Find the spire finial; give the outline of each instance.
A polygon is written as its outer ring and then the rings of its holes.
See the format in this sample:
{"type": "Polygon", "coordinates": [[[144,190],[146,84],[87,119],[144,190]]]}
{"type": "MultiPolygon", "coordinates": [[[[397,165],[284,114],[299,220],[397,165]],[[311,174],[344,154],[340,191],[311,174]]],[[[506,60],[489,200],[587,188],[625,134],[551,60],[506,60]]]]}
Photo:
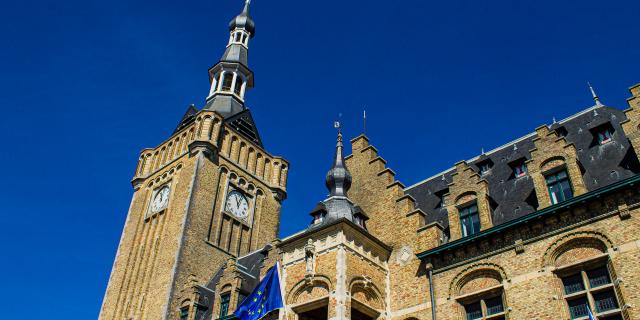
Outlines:
{"type": "Polygon", "coordinates": [[[347,197],[347,192],[350,187],[352,179],[351,175],[346,166],[343,151],[343,141],[341,131],[341,125],[339,121],[334,121],[334,127],[338,129],[335,156],[332,166],[326,176],[326,186],[330,192],[330,196],[336,196],[347,197]]]}
{"type": "Polygon", "coordinates": [[[590,83],[591,82],[587,82],[593,98],[596,104],[596,106],[603,106],[603,104],[601,103],[599,98],[594,89],[590,83]]]}

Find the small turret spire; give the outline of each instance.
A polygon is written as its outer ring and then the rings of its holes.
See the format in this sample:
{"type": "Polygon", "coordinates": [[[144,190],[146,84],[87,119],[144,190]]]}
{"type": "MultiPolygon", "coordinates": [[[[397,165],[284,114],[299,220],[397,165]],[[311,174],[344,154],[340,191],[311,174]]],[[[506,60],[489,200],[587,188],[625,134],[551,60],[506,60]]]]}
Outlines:
{"type": "Polygon", "coordinates": [[[345,164],[343,149],[343,140],[341,132],[338,132],[336,147],[336,150],[333,163],[331,168],[328,172],[326,178],[326,185],[330,193],[330,197],[336,196],[341,197],[347,197],[347,192],[351,185],[352,177],[345,164]]]}
{"type": "MultiPolygon", "coordinates": [[[[365,222],[368,218],[361,208],[355,205],[348,197],[347,193],[351,186],[352,180],[351,174],[347,168],[345,163],[342,133],[338,131],[334,160],[331,168],[327,173],[325,182],[330,194],[325,200],[321,201],[311,213],[314,218],[314,221],[310,228],[316,228],[331,223],[340,219],[346,219],[366,229],[365,222]]],[[[339,122],[335,121],[335,128],[340,128],[339,122]]]]}
{"type": "Polygon", "coordinates": [[[603,106],[603,104],[601,103],[599,98],[594,89],[590,83],[589,81],[588,84],[588,85],[591,92],[593,98],[596,104],[596,106],[603,106]]]}

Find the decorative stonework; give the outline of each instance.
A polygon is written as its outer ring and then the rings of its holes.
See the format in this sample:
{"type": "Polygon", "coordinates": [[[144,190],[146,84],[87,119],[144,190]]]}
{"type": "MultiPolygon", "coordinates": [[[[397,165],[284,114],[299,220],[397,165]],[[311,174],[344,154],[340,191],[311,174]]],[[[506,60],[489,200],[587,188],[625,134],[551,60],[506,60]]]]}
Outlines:
{"type": "Polygon", "coordinates": [[[576,261],[587,257],[596,253],[606,253],[609,249],[613,248],[613,244],[606,235],[596,231],[580,231],[565,234],[560,237],[548,247],[542,259],[542,267],[545,267],[564,264],[565,261],[576,261]]]}
{"type": "Polygon", "coordinates": [[[534,183],[535,191],[539,206],[537,210],[550,206],[551,202],[545,178],[545,174],[558,170],[566,169],[571,182],[574,195],[580,195],[587,192],[582,176],[578,161],[576,147],[572,144],[567,142],[564,137],[559,137],[556,132],[551,130],[546,126],[542,126],[536,129],[537,136],[533,141],[536,147],[530,151],[531,155],[531,159],[526,162],[528,171],[534,183]]]}
{"type": "Polygon", "coordinates": [[[621,122],[621,124],[625,133],[632,145],[637,155],[640,155],[640,84],[636,84],[629,89],[631,96],[627,101],[629,108],[624,111],[627,119],[621,122]]]}
{"type": "Polygon", "coordinates": [[[479,213],[481,230],[487,229],[493,226],[490,207],[488,183],[464,161],[461,161],[456,164],[456,172],[452,174],[452,182],[449,186],[449,194],[445,195],[445,203],[447,203],[447,208],[451,236],[451,240],[455,240],[462,237],[459,215],[459,209],[467,205],[477,203],[479,213]]]}
{"type": "Polygon", "coordinates": [[[488,287],[492,285],[501,284],[503,281],[508,279],[506,272],[501,266],[493,263],[476,263],[470,265],[459,272],[457,274],[450,283],[449,288],[449,298],[475,291],[469,288],[463,292],[464,287],[476,279],[488,279],[486,280],[480,280],[476,281],[475,285],[478,285],[477,290],[488,287]]]}
{"type": "Polygon", "coordinates": [[[311,277],[314,275],[315,271],[315,247],[312,239],[308,239],[307,245],[305,247],[305,255],[306,273],[307,277],[311,277]]]}
{"type": "Polygon", "coordinates": [[[412,250],[411,247],[404,245],[397,253],[396,260],[398,264],[402,266],[406,265],[409,261],[413,259],[414,255],[412,250]]]}
{"type": "Polygon", "coordinates": [[[523,239],[517,239],[514,244],[514,247],[516,254],[520,254],[524,253],[525,249],[524,248],[524,244],[522,240],[523,239]]]}

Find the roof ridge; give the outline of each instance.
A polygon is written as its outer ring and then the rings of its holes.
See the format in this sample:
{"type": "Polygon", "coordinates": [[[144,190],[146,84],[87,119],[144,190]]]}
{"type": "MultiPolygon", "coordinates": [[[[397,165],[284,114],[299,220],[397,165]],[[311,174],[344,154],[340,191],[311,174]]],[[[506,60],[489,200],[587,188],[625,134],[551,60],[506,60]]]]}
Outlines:
{"type": "MultiPolygon", "coordinates": [[[[487,156],[519,142],[523,141],[531,137],[537,135],[535,131],[526,135],[506,143],[498,147],[494,148],[486,152],[482,154],[487,156]]],[[[572,115],[561,120],[556,123],[561,124],[574,119],[582,115],[592,111],[596,109],[606,107],[603,105],[595,105],[572,115]]],[[[413,188],[426,182],[432,179],[445,174],[456,168],[455,167],[451,167],[428,178],[422,180],[405,188],[404,190],[408,190],[413,188]]],[[[464,161],[468,163],[475,161],[479,159],[480,155],[464,161]]],[[[551,125],[545,125],[548,127],[551,125]]]]}

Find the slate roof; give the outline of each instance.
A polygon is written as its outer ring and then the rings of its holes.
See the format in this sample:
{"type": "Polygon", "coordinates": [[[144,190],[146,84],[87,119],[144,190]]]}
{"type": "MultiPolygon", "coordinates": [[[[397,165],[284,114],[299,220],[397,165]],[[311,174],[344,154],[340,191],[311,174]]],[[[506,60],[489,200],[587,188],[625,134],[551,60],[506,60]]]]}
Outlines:
{"type": "Polygon", "coordinates": [[[179,131],[188,125],[195,120],[195,117],[198,111],[196,107],[192,104],[187,109],[185,113],[173,133],[175,133],[179,131]]]}
{"type": "MultiPolygon", "coordinates": [[[[224,122],[230,125],[235,130],[242,135],[259,146],[264,148],[258,129],[249,109],[245,109],[235,114],[224,118],[224,122]]],[[[187,110],[174,131],[174,133],[182,129],[190,124],[195,120],[195,116],[198,111],[192,104],[187,110]]]]}
{"type": "Polygon", "coordinates": [[[263,146],[257,127],[249,109],[245,109],[240,112],[225,119],[226,124],[227,123],[237,131],[244,136],[261,147],[263,146]]]}
{"type": "MultiPolygon", "coordinates": [[[[640,172],[640,163],[620,124],[626,117],[622,111],[601,105],[596,105],[548,127],[557,132],[565,132],[567,141],[575,145],[585,184],[589,192],[632,176],[640,172]],[[601,146],[592,132],[596,127],[610,125],[613,130],[612,141],[601,146]]],[[[511,164],[520,159],[531,159],[530,150],[534,148],[535,132],[523,137],[467,161],[475,171],[479,172],[478,164],[484,161],[492,161],[493,167],[481,177],[488,182],[494,226],[507,222],[537,210],[537,201],[532,180],[528,174],[519,178],[515,177],[511,164]]],[[[438,194],[447,192],[448,184],[452,183],[451,174],[455,172],[455,168],[451,168],[407,188],[404,191],[416,199],[417,207],[425,212],[427,223],[438,222],[448,229],[447,209],[439,207],[440,201],[438,194]]]]}

